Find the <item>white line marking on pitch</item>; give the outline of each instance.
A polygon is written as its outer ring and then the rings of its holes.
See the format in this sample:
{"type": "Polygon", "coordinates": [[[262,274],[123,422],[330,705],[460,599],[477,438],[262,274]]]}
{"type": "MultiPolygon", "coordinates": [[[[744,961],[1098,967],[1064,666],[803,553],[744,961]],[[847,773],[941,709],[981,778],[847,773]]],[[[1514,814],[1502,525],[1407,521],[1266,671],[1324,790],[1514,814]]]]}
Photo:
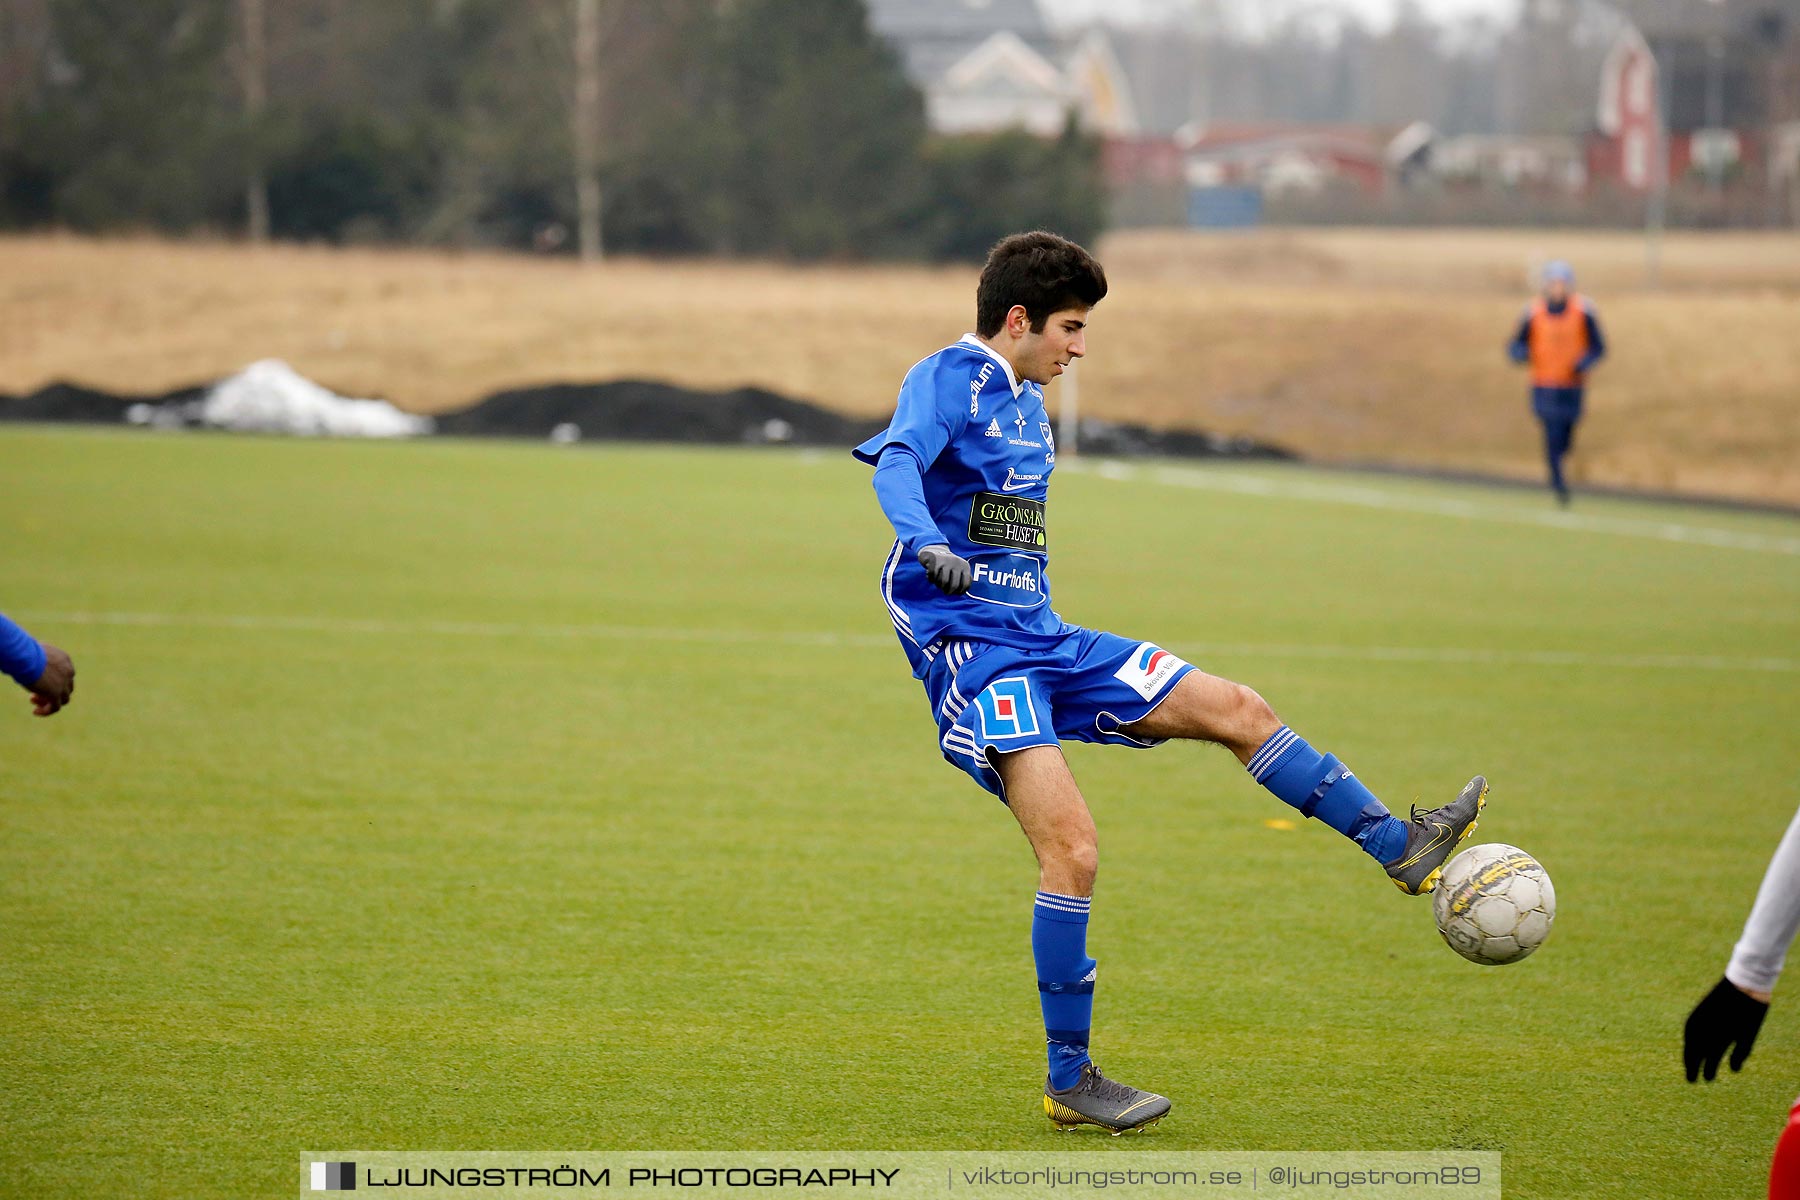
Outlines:
{"type": "Polygon", "coordinates": [[[308,632],[387,635],[433,635],[467,637],[536,637],[591,639],[639,638],[710,643],[768,643],[835,647],[893,645],[895,639],[874,634],[846,634],[826,632],[737,630],[716,628],[674,628],[602,624],[567,625],[482,622],[415,621],[351,618],[125,612],[25,614],[38,621],[117,626],[214,628],[253,631],[308,632]]]}
{"type": "Polygon", "coordinates": [[[1210,473],[1203,470],[1166,467],[1141,469],[1106,461],[1091,468],[1092,473],[1113,480],[1145,479],[1163,484],[1283,499],[1297,499],[1513,524],[1538,526],[1788,555],[1800,555],[1800,538],[1738,531],[1674,522],[1562,512],[1532,512],[1489,507],[1462,500],[1402,495],[1372,487],[1210,473]]]}
{"type": "Polygon", "coordinates": [[[1713,655],[1633,654],[1596,654],[1587,652],[1543,650],[1502,651],[1449,647],[1407,647],[1385,646],[1221,644],[1195,647],[1196,651],[1224,655],[1330,658],[1372,661],[1558,666],[1586,666],[1646,669],[1736,670],[1766,672],[1800,672],[1800,661],[1775,657],[1741,657],[1713,655]]]}
{"type": "MultiPolygon", "coordinates": [[[[363,619],[349,618],[113,612],[26,612],[19,615],[44,624],[227,629],[231,630],[411,636],[494,637],[536,637],[582,639],[646,639],[703,643],[795,645],[837,648],[894,646],[894,637],[878,634],[709,628],[672,628],[602,624],[576,625],[363,619]]],[[[1469,648],[1310,644],[1235,644],[1194,642],[1170,638],[1163,643],[1198,658],[1206,655],[1338,659],[1359,661],[1770,672],[1800,672],[1800,660],[1778,657],[1663,654],[1601,654],[1579,651],[1537,650],[1504,651],[1469,648]]]]}

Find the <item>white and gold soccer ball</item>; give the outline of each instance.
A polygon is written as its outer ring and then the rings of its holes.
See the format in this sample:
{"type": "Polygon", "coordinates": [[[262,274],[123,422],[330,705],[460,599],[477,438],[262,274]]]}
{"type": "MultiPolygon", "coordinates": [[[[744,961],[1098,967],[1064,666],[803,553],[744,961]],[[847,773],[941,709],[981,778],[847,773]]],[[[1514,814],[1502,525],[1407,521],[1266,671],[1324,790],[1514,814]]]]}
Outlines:
{"type": "Polygon", "coordinates": [[[1549,936],[1556,910],[1556,896],[1550,876],[1533,857],[1515,846],[1492,842],[1463,850],[1448,863],[1433,893],[1433,907],[1438,929],[1449,946],[1464,958],[1482,965],[1500,965],[1519,961],[1536,951],[1549,936]]]}

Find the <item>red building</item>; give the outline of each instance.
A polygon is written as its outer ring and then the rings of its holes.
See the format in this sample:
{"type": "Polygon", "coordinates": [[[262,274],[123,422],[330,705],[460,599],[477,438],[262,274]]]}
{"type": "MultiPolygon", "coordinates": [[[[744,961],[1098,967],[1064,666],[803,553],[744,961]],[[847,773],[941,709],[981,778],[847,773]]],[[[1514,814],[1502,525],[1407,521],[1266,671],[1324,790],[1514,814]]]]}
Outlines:
{"type": "MultiPolygon", "coordinates": [[[[1622,33],[1603,66],[1595,130],[1587,138],[1586,161],[1590,178],[1635,191],[1649,190],[1655,178],[1658,127],[1666,127],[1667,181],[1671,183],[1715,169],[1722,181],[1747,173],[1760,177],[1767,175],[1771,127],[1784,119],[1789,78],[1800,72],[1800,39],[1780,36],[1780,29],[1734,28],[1722,24],[1709,30],[1675,29],[1646,38],[1633,27],[1622,33]]],[[[1726,17],[1707,11],[1698,15],[1722,22],[1726,17]]]]}
{"type": "Polygon", "coordinates": [[[1398,130],[1332,124],[1220,122],[1183,133],[1176,138],[1183,152],[1187,182],[1195,186],[1256,186],[1269,193],[1286,190],[1315,191],[1346,183],[1366,195],[1380,195],[1386,188],[1391,174],[1388,149],[1398,130]]]}

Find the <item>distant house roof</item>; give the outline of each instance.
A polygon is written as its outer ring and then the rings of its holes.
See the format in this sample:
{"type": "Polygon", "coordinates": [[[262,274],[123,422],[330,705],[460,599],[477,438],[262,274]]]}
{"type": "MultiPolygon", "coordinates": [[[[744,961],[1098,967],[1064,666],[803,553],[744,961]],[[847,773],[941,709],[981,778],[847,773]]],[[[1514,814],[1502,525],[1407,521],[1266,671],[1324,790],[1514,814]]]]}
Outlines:
{"type": "Polygon", "coordinates": [[[1192,151],[1213,152],[1234,148],[1303,140],[1314,143],[1329,143],[1341,146],[1350,152],[1366,153],[1379,159],[1388,143],[1404,128],[1346,123],[1270,120],[1266,121],[1221,121],[1193,125],[1177,133],[1177,140],[1192,151]]]}
{"type": "Polygon", "coordinates": [[[1200,110],[1200,59],[1197,44],[1190,36],[1161,29],[1120,28],[1096,23],[1082,35],[1081,46],[1093,53],[1103,49],[1117,77],[1124,104],[1129,110],[1129,125],[1142,134],[1170,135],[1195,120],[1200,110]]]}
{"type": "Polygon", "coordinates": [[[1692,0],[1622,0],[1618,7],[1648,38],[1704,36],[1715,33],[1761,33],[1766,30],[1780,36],[1780,25],[1791,26],[1800,19],[1800,0],[1718,0],[1712,3],[1697,3],[1692,0]],[[1776,29],[1768,30],[1768,22],[1775,19],[1776,29]]]}
{"type": "Polygon", "coordinates": [[[867,0],[872,29],[898,50],[909,76],[925,95],[928,120],[936,131],[955,134],[1019,127],[1047,137],[1062,131],[1072,111],[1087,130],[1110,136],[1134,135],[1141,130],[1134,85],[1111,40],[1097,29],[1063,38],[1047,24],[1037,0],[867,0]]]}
{"type": "Polygon", "coordinates": [[[1056,40],[1036,0],[867,0],[872,29],[898,48],[909,76],[922,87],[936,84],[959,61],[996,34],[1011,34],[1049,61],[1057,60],[1056,40]]]}
{"type": "Polygon", "coordinates": [[[993,34],[952,65],[943,78],[925,89],[928,118],[933,128],[946,133],[973,133],[1013,127],[1023,128],[1041,136],[1053,136],[1063,128],[1074,97],[1062,71],[1011,32],[993,34]]]}
{"type": "Polygon", "coordinates": [[[1711,123],[1709,98],[1714,50],[1721,51],[1723,125],[1741,129],[1780,119],[1788,112],[1789,100],[1775,85],[1782,65],[1800,62],[1800,0],[1722,0],[1710,4],[1691,0],[1622,0],[1620,8],[1650,45],[1662,75],[1670,128],[1685,133],[1711,123]]]}
{"type": "Polygon", "coordinates": [[[1081,123],[1089,130],[1113,136],[1133,136],[1142,132],[1142,123],[1138,114],[1132,81],[1119,59],[1110,40],[1099,30],[1093,30],[1080,38],[1069,58],[1066,68],[1072,88],[1078,98],[1081,123]]]}
{"type": "Polygon", "coordinates": [[[1347,179],[1368,193],[1379,192],[1385,185],[1390,168],[1386,152],[1398,131],[1379,127],[1330,123],[1278,122],[1221,122],[1182,130],[1175,140],[1184,148],[1187,179],[1194,187],[1249,182],[1271,191],[1315,191],[1335,179],[1347,179]]]}

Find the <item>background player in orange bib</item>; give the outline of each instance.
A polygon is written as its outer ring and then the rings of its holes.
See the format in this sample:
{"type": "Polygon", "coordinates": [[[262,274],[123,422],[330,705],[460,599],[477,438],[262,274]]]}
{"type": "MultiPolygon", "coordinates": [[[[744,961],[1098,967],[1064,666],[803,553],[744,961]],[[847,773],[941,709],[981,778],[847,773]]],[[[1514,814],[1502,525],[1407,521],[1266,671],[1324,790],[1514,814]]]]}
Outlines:
{"type": "Polygon", "coordinates": [[[1572,448],[1574,431],[1580,420],[1587,372],[1605,355],[1606,347],[1594,309],[1588,299],[1574,291],[1574,274],[1567,262],[1553,261],[1543,269],[1542,294],[1526,307],[1508,350],[1513,360],[1529,365],[1534,413],[1542,424],[1550,485],[1562,505],[1569,503],[1569,491],[1563,474],[1563,459],[1572,448]]]}

